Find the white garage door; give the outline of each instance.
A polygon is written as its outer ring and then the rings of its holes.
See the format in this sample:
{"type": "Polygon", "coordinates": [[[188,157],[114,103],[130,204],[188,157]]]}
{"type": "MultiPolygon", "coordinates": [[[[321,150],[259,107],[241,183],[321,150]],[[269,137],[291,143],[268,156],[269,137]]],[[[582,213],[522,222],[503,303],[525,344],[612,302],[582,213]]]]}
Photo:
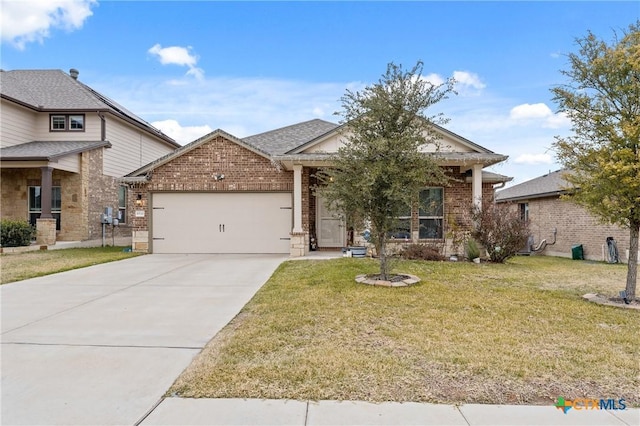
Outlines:
{"type": "Polygon", "coordinates": [[[290,193],[157,193],[152,195],[152,252],[157,253],[289,253],[290,235],[292,227],[292,197],[290,193]]]}

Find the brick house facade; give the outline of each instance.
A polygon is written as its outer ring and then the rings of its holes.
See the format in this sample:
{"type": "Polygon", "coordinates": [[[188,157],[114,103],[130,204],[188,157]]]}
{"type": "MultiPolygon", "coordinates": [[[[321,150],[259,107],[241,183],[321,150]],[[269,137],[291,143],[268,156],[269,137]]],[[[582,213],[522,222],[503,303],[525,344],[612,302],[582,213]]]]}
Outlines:
{"type": "Polygon", "coordinates": [[[572,257],[572,247],[582,244],[584,259],[595,260],[607,260],[606,238],[612,237],[616,240],[620,260],[627,263],[630,240],[629,230],[616,226],[602,223],[584,208],[570,201],[562,199],[561,195],[565,192],[563,188],[569,185],[562,179],[563,170],[559,170],[498,192],[495,201],[503,203],[512,203],[513,208],[524,214],[529,222],[535,246],[545,239],[550,243],[553,241],[553,230],[557,231],[555,244],[547,246],[541,253],[546,255],[566,257],[572,257]]]}
{"type": "MultiPolygon", "coordinates": [[[[166,225],[160,225],[163,215],[173,212],[169,223],[174,223],[197,240],[200,233],[212,231],[208,238],[215,240],[236,226],[230,219],[220,220],[213,219],[219,209],[234,208],[230,205],[218,204],[214,200],[225,194],[235,194],[237,199],[252,199],[261,194],[287,194],[290,204],[279,209],[289,209],[290,215],[282,219],[286,224],[289,243],[287,251],[291,256],[304,256],[309,252],[310,238],[319,238],[323,231],[322,218],[318,217],[320,203],[313,190],[316,183],[315,174],[319,168],[331,166],[330,153],[324,150],[310,150],[309,141],[317,141],[311,147],[324,143],[324,148],[334,145],[340,136],[337,125],[319,120],[306,122],[258,135],[240,139],[219,129],[135,171],[127,177],[135,207],[131,213],[130,221],[134,230],[133,242],[134,250],[156,252],[186,252],[202,250],[221,252],[230,248],[212,245],[205,248],[187,239],[180,245],[168,246],[166,234],[171,232],[166,225]],[[181,202],[189,200],[188,194],[196,198],[195,207],[212,204],[209,210],[193,217],[196,225],[180,219],[188,212],[180,207],[181,202]],[[157,200],[175,199],[175,205],[169,206],[157,200]],[[308,152],[291,152],[302,145],[306,146],[308,152]]],[[[474,204],[474,197],[492,199],[495,184],[507,181],[506,177],[482,171],[483,162],[493,164],[506,158],[470,143],[459,148],[466,148],[466,152],[452,151],[443,166],[453,179],[451,184],[442,189],[446,220],[457,220],[465,226],[469,226],[467,213],[474,204]]],[[[341,234],[333,235],[335,243],[326,243],[319,249],[337,249],[351,242],[346,239],[347,229],[342,226],[329,231],[341,234]]],[[[235,230],[236,239],[246,241],[247,247],[238,248],[250,252],[254,236],[235,230]]],[[[418,229],[418,211],[411,215],[411,229],[418,229]]],[[[259,204],[255,204],[255,216],[268,215],[259,204]]],[[[431,240],[420,240],[415,230],[410,241],[429,242],[431,240]]],[[[283,252],[280,245],[274,252],[283,252]]],[[[448,226],[445,219],[445,233],[448,226]]]]}

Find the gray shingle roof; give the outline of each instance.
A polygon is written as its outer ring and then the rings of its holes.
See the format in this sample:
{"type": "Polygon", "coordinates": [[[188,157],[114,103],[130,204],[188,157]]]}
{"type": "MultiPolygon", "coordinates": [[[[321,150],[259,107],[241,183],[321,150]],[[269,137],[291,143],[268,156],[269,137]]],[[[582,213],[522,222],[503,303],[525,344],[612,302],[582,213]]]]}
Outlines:
{"type": "Polygon", "coordinates": [[[117,103],[74,78],[60,70],[14,70],[8,71],[0,70],[0,93],[2,97],[7,98],[40,111],[108,111],[130,121],[170,143],[176,147],[180,146],[171,138],[152,125],[117,103]]]}
{"type": "Polygon", "coordinates": [[[51,161],[71,154],[75,154],[102,147],[112,147],[108,141],[33,141],[27,143],[5,147],[0,149],[0,159],[3,161],[23,161],[34,160],[51,161]]]}
{"type": "Polygon", "coordinates": [[[339,125],[319,119],[311,120],[277,129],[243,138],[245,142],[267,152],[272,155],[280,155],[288,152],[339,127],[339,125]]]}
{"type": "Polygon", "coordinates": [[[482,180],[483,182],[492,183],[499,183],[511,181],[513,178],[511,177],[492,172],[482,170],[482,180]]]}
{"type": "Polygon", "coordinates": [[[562,178],[563,174],[567,173],[567,170],[562,169],[533,179],[511,187],[507,188],[496,193],[496,201],[501,202],[514,201],[533,198],[540,198],[544,197],[557,196],[565,192],[565,188],[570,185],[562,178]]]}
{"type": "Polygon", "coordinates": [[[95,97],[85,86],[61,70],[15,70],[0,72],[0,90],[3,95],[38,109],[49,110],[108,110],[109,106],[95,97]]]}

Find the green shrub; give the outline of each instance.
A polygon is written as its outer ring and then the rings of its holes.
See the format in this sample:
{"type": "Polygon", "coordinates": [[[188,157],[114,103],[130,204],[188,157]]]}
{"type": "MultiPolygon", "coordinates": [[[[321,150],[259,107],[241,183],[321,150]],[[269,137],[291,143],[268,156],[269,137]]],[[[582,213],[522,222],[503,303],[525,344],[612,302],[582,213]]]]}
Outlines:
{"type": "Polygon", "coordinates": [[[425,244],[410,244],[402,248],[399,254],[401,258],[409,260],[419,260],[442,261],[447,259],[442,255],[441,256],[440,250],[436,247],[425,244]]]}
{"type": "Polygon", "coordinates": [[[4,219],[0,221],[0,246],[5,247],[14,247],[27,246],[31,244],[31,240],[34,235],[34,231],[31,225],[27,221],[21,220],[4,219]]]}
{"type": "Polygon", "coordinates": [[[475,239],[470,238],[466,242],[465,246],[467,257],[470,260],[480,257],[480,250],[477,243],[475,239]]]}

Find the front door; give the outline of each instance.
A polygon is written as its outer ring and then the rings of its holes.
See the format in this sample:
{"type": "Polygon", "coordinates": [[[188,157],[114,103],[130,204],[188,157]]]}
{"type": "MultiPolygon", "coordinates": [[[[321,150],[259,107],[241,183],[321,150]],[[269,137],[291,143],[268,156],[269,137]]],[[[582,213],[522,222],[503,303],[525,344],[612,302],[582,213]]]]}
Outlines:
{"type": "Polygon", "coordinates": [[[317,211],[317,215],[318,247],[343,247],[345,244],[346,232],[344,220],[336,214],[328,209],[326,206],[323,198],[318,197],[316,201],[317,211]]]}

